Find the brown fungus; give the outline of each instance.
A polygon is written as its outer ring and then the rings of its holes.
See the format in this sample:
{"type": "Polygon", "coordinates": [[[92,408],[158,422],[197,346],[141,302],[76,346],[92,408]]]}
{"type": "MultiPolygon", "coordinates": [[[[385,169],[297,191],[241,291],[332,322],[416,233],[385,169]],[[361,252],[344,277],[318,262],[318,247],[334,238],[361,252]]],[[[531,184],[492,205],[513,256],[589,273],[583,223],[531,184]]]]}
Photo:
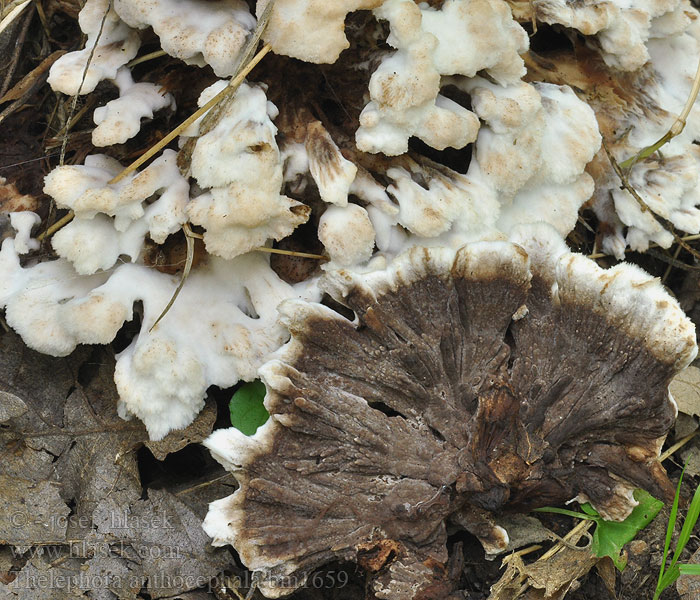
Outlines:
{"type": "Polygon", "coordinates": [[[241,486],[233,495],[213,503],[204,525],[216,545],[233,544],[246,566],[259,573],[261,591],[270,598],[285,595],[302,585],[314,569],[332,560],[356,561],[367,570],[376,598],[448,598],[452,592],[446,538],[446,520],[472,531],[493,551],[507,543],[507,534],[491,520],[491,513],[527,510],[576,498],[590,500],[605,517],[623,519],[635,505],[630,491],[639,486],[662,498],[674,493],[657,458],[661,442],[675,419],[676,408],[668,392],[669,380],[692,360],[697,352],[694,327],[658,281],[634,266],[622,264],[606,272],[581,255],[571,254],[554,231],[542,225],[517,229],[511,242],[478,242],[456,251],[443,248],[415,248],[397,258],[387,270],[362,274],[341,270],[324,275],[325,290],[357,315],[353,322],[323,305],[288,300],[281,309],[292,339],[260,370],[268,388],[265,404],[273,417],[250,438],[233,429],[216,431],[206,443],[218,460],[234,473],[241,486]]]}

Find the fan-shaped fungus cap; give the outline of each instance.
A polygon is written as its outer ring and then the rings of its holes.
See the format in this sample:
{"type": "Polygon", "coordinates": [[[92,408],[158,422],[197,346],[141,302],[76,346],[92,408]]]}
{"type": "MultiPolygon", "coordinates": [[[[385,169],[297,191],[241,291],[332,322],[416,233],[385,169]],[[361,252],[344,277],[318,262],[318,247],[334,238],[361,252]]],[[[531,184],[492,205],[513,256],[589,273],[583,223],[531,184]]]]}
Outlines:
{"type": "Polygon", "coordinates": [[[585,257],[570,253],[552,228],[531,225],[515,231],[515,242],[475,242],[459,250],[415,248],[397,258],[387,270],[360,274],[342,270],[325,275],[325,289],[357,315],[353,322],[322,305],[296,301],[283,303],[283,314],[293,338],[260,370],[268,389],[265,404],[273,417],[251,438],[232,430],[219,430],[206,442],[216,458],[236,475],[241,487],[231,496],[213,503],[204,525],[216,545],[233,544],[248,568],[260,571],[262,592],[272,598],[291,592],[318,566],[332,560],[356,560],[369,571],[377,598],[448,598],[452,590],[446,571],[446,520],[450,518],[493,545],[505,539],[503,530],[489,524],[488,511],[524,510],[586,496],[605,517],[622,518],[634,507],[630,490],[640,486],[661,497],[673,492],[656,456],[677,411],[668,393],[669,380],[697,354],[694,327],[658,281],[634,266],[622,264],[606,272],[585,257]]]}

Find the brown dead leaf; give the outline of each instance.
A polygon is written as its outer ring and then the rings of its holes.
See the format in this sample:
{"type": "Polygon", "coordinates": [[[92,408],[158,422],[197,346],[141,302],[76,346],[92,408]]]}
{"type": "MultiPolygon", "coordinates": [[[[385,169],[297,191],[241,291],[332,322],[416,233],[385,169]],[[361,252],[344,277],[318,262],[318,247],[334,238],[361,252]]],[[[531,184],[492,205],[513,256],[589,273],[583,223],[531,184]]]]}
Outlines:
{"type": "Polygon", "coordinates": [[[516,553],[507,557],[507,563],[506,570],[498,581],[491,588],[488,600],[515,600],[519,595],[524,579],[523,573],[525,566],[522,560],[516,553]]]}
{"type": "Polygon", "coordinates": [[[0,544],[19,546],[46,543],[58,544],[66,540],[67,517],[70,511],[59,495],[57,486],[47,481],[35,481],[0,475],[0,533],[0,544]]]}
{"type": "Polygon", "coordinates": [[[669,388],[672,395],[678,406],[679,411],[689,415],[693,415],[700,416],[700,369],[694,366],[690,366],[676,376],[671,383],[669,388]]]}
{"type": "Polygon", "coordinates": [[[210,540],[201,527],[201,520],[183,503],[167,491],[149,489],[147,499],[139,500],[128,506],[123,506],[109,498],[102,501],[93,515],[99,533],[108,539],[118,542],[123,558],[140,563],[144,573],[148,574],[147,589],[152,598],[161,598],[176,594],[184,590],[204,586],[230,563],[230,557],[225,550],[211,551],[210,540]],[[189,586],[183,586],[182,581],[191,582],[189,586]]]}
{"type": "Polygon", "coordinates": [[[523,572],[532,586],[544,590],[544,598],[548,599],[564,596],[559,596],[562,592],[567,593],[575,581],[586,574],[598,561],[597,557],[592,556],[589,550],[577,550],[567,547],[545,561],[538,561],[526,566],[523,572]]]}
{"type": "Polygon", "coordinates": [[[21,194],[14,183],[9,182],[4,178],[0,176],[0,212],[14,212],[30,210],[36,212],[38,205],[37,199],[29,195],[21,194]]]}
{"type": "MultiPolygon", "coordinates": [[[[83,596],[92,600],[134,600],[145,585],[152,599],[179,594],[205,585],[231,562],[226,550],[212,550],[201,526],[202,518],[167,490],[142,490],[136,451],[147,439],[146,431],[139,421],[124,421],[116,414],[117,395],[113,380],[114,358],[105,347],[82,347],[66,358],[51,358],[28,350],[14,333],[0,334],[0,414],[5,422],[0,432],[0,544],[11,544],[20,561],[12,572],[17,577],[0,586],[0,597],[63,599],[83,596]]],[[[201,420],[207,426],[190,432],[179,441],[198,437],[211,423],[210,413],[201,420]]]]}
{"type": "Polygon", "coordinates": [[[686,473],[692,476],[696,476],[700,474],[700,449],[696,446],[691,446],[682,452],[681,453],[681,457],[686,467],[686,473]]]}
{"type": "Polygon", "coordinates": [[[696,417],[680,412],[679,413],[674,426],[674,432],[673,441],[679,441],[692,433],[698,429],[698,420],[696,417]]]}
{"type": "Polygon", "coordinates": [[[616,598],[615,587],[617,574],[616,569],[612,560],[609,556],[604,557],[596,563],[596,569],[599,576],[603,582],[612,600],[616,598]]]}
{"type": "Polygon", "coordinates": [[[511,551],[520,548],[547,540],[552,539],[552,533],[536,518],[528,515],[516,514],[497,515],[495,519],[496,524],[504,528],[508,533],[508,544],[507,551],[511,551]]]}
{"type": "Polygon", "coordinates": [[[21,570],[15,573],[15,577],[5,588],[4,598],[23,600],[60,600],[86,598],[85,590],[81,586],[80,578],[81,574],[79,560],[66,557],[60,564],[60,569],[53,566],[56,561],[54,552],[55,548],[45,548],[43,552],[32,553],[21,570]]]}
{"type": "Polygon", "coordinates": [[[4,422],[12,418],[15,418],[24,414],[27,410],[26,404],[17,396],[8,392],[0,391],[0,423],[4,422]]]}
{"type": "Polygon", "coordinates": [[[588,549],[577,550],[568,546],[562,548],[559,552],[545,559],[540,559],[530,564],[525,564],[518,554],[509,555],[504,561],[507,565],[507,569],[498,582],[492,586],[489,600],[562,600],[567,593],[578,588],[578,580],[589,572],[600,559],[592,555],[588,549]]]}
{"type": "Polygon", "coordinates": [[[155,458],[162,461],[169,454],[180,450],[191,443],[198,443],[204,440],[211,432],[216,421],[217,411],[215,402],[208,400],[204,408],[193,422],[188,427],[183,430],[176,430],[169,433],[166,437],[159,441],[147,441],[145,444],[153,454],[155,458]]]}

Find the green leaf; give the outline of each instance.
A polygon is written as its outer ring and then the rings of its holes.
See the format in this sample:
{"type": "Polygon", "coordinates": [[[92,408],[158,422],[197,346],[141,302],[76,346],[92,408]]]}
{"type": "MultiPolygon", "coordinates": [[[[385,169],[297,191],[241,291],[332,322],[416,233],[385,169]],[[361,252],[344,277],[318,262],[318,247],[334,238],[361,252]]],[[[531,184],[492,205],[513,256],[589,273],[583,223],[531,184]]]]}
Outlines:
{"type": "Polygon", "coordinates": [[[257,428],[265,423],[269,417],[269,414],[265,408],[263,402],[266,390],[265,386],[261,381],[257,380],[256,381],[244,384],[234,393],[229,405],[231,424],[236,428],[246,435],[252,435],[256,433],[257,428]]]}
{"type": "Polygon", "coordinates": [[[634,497],[639,503],[625,520],[621,522],[608,521],[603,519],[599,520],[593,538],[591,550],[598,557],[610,556],[617,568],[622,572],[627,562],[619,556],[623,546],[634,538],[640,530],[647,526],[655,517],[663,506],[662,502],[654,498],[644,490],[635,490],[634,497]]]}
{"type": "Polygon", "coordinates": [[[590,503],[585,503],[580,505],[581,509],[588,515],[595,517],[599,517],[600,516],[598,512],[594,509],[590,503]]]}

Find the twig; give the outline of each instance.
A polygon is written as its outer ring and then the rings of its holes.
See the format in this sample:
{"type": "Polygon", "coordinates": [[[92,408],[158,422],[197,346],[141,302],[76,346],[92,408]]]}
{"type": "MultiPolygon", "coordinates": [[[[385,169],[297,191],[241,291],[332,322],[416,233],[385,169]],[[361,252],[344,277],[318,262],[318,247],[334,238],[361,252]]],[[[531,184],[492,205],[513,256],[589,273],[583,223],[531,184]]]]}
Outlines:
{"type": "MultiPolygon", "coordinates": [[[[322,255],[281,249],[268,247],[261,247],[253,248],[253,251],[265,252],[273,254],[285,255],[303,258],[307,258],[321,260],[328,260],[328,257],[322,255]]],[[[189,236],[198,239],[204,239],[204,235],[194,232],[190,232],[189,236]]]]}
{"type": "Polygon", "coordinates": [[[643,149],[637,154],[621,163],[620,167],[625,170],[629,170],[635,164],[639,161],[651,155],[672,139],[681,133],[685,127],[687,118],[691,111],[700,90],[700,59],[699,61],[691,91],[683,110],[674,122],[669,130],[658,140],[653,144],[643,149]]]}
{"type": "MultiPolygon", "coordinates": [[[[270,0],[264,9],[257,22],[257,26],[240,55],[234,73],[237,77],[245,66],[254,60],[254,55],[260,40],[267,26],[271,15],[275,0],[270,0]]],[[[198,130],[199,137],[203,136],[216,126],[225,113],[227,108],[233,100],[236,90],[241,83],[234,83],[234,78],[226,89],[228,93],[221,102],[204,116],[198,130]]],[[[189,160],[197,138],[192,138],[185,143],[179,152],[178,165],[189,164],[189,160]]]]}
{"type": "MultiPolygon", "coordinates": [[[[108,183],[113,183],[118,181],[131,171],[136,168],[167,143],[186,127],[195,122],[200,116],[204,115],[198,131],[199,136],[203,135],[217,124],[225,112],[225,108],[232,100],[237,90],[247,75],[271,49],[270,44],[266,44],[256,55],[256,49],[270,17],[274,0],[270,0],[258,21],[256,29],[243,50],[234,71],[235,75],[226,87],[167,136],[108,183]]],[[[194,258],[194,238],[202,236],[194,233],[187,222],[182,227],[186,237],[187,249],[186,262],[179,285],[165,308],[148,332],[153,330],[170,309],[181,291],[190,273],[194,258]]],[[[178,166],[184,177],[189,167],[189,157],[194,147],[192,138],[185,145],[178,154],[178,166]],[[183,153],[187,153],[188,168],[183,168],[181,160],[183,153]]]]}
{"type": "Polygon", "coordinates": [[[41,242],[46,238],[51,236],[54,233],[73,220],[74,216],[75,216],[73,211],[70,211],[60,219],[50,226],[46,231],[39,234],[36,239],[41,242]]]}
{"type": "Polygon", "coordinates": [[[661,283],[664,283],[670,274],[672,269],[678,261],[677,260],[681,250],[681,246],[679,244],[675,250],[673,256],[668,265],[661,279],[661,283]]]}
{"type": "Polygon", "coordinates": [[[29,27],[33,17],[34,6],[32,6],[26,16],[19,34],[15,42],[15,46],[9,67],[2,85],[0,88],[0,97],[4,96],[9,88],[19,61],[20,56],[29,27]]]}
{"type": "MultiPolygon", "coordinates": [[[[107,17],[112,7],[112,0],[109,0],[106,10],[102,18],[97,36],[88,56],[85,67],[82,74],[81,82],[75,95],[73,96],[68,118],[68,123],[72,119],[77,105],[77,101],[83,86],[93,57],[102,34],[107,17]]],[[[66,130],[60,152],[59,165],[64,165],[65,155],[68,139],[68,130],[66,130]]]]}
{"type": "Polygon", "coordinates": [[[286,250],[276,248],[262,247],[258,247],[253,250],[257,251],[270,253],[284,255],[321,260],[328,260],[328,258],[322,255],[286,250]]]}
{"type": "MultiPolygon", "coordinates": [[[[593,260],[609,256],[608,254],[600,252],[595,252],[586,256],[593,260]]],[[[684,236],[681,239],[686,242],[691,241],[695,241],[700,239],[700,234],[694,234],[690,235],[684,236]]],[[[652,241],[648,247],[653,248],[659,247],[659,245],[652,241]]],[[[626,247],[625,252],[629,252],[632,250],[626,247]]]]}
{"type": "Polygon", "coordinates": [[[127,167],[120,173],[108,182],[110,185],[116,183],[135,170],[165,147],[183,131],[230,93],[232,88],[234,89],[238,87],[249,73],[271,49],[270,45],[266,44],[230,83],[230,84],[163,138],[127,167]]]}
{"type": "Polygon", "coordinates": [[[610,152],[604,139],[603,138],[602,145],[607,156],[615,172],[622,183],[623,188],[631,194],[638,203],[642,212],[649,212],[650,216],[663,228],[671,233],[675,241],[695,257],[700,259],[700,253],[687,244],[672,229],[667,229],[664,224],[659,222],[659,217],[647,204],[631,185],[623,171],[610,152]]]}
{"type": "Polygon", "coordinates": [[[137,57],[128,62],[125,66],[129,68],[156,58],[158,58],[168,54],[163,50],[158,50],[139,57],[137,57]]]}
{"type": "Polygon", "coordinates": [[[698,431],[695,431],[690,434],[684,437],[670,447],[663,453],[659,456],[659,462],[663,462],[694,438],[698,433],[698,431]]]}
{"type": "Polygon", "coordinates": [[[225,474],[208,481],[195,485],[180,491],[174,494],[176,496],[180,496],[213,484],[233,475],[230,472],[225,474]]]}
{"type": "Polygon", "coordinates": [[[56,134],[56,138],[66,132],[70,131],[76,123],[78,123],[87,111],[94,105],[96,101],[94,96],[89,96],[86,101],[82,108],[68,121],[63,126],[56,134]]]}
{"type": "Polygon", "coordinates": [[[185,266],[179,283],[169,302],[149,330],[149,334],[154,329],[171,308],[183,287],[186,280],[190,273],[194,257],[194,239],[192,233],[193,233],[188,223],[184,223],[182,227],[184,232],[187,246],[187,254],[185,266]]]}

